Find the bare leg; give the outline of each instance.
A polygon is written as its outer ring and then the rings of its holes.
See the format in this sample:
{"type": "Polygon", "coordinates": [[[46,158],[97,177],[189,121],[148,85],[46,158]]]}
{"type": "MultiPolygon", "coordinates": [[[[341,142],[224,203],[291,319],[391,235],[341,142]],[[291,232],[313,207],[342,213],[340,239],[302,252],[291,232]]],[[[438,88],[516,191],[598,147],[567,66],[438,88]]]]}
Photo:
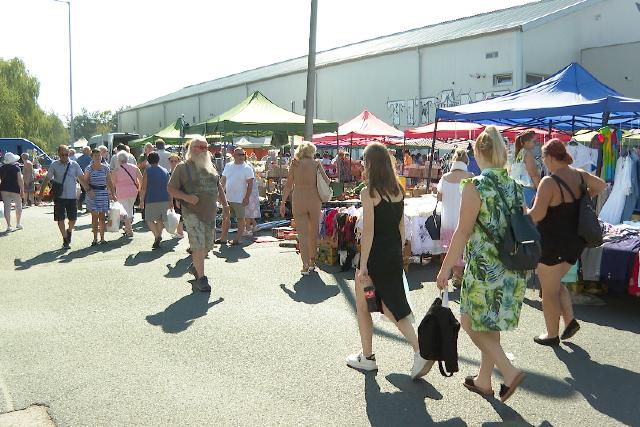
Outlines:
{"type": "Polygon", "coordinates": [[[308,239],[309,245],[307,254],[308,258],[309,266],[314,266],[317,252],[317,239],[319,231],[319,220],[320,215],[321,205],[318,205],[318,209],[312,209],[309,213],[309,218],[308,231],[307,231],[309,235],[308,239]]]}
{"type": "Polygon", "coordinates": [[[58,223],[59,230],[64,240],[65,239],[67,238],[67,230],[65,226],[65,222],[64,220],[56,222],[58,223]]]}
{"type": "Polygon", "coordinates": [[[204,261],[206,253],[206,249],[200,249],[196,250],[193,250],[191,255],[193,264],[196,270],[198,279],[204,276],[204,261]]]}
{"type": "Polygon", "coordinates": [[[128,217],[124,220],[124,227],[125,231],[127,234],[131,234],[133,233],[132,226],[132,219],[128,217]]]}
{"type": "Polygon", "coordinates": [[[574,318],[572,303],[570,293],[566,287],[566,286],[562,285],[560,291],[560,295],[561,313],[565,326],[569,324],[574,318]]]}
{"type": "Polygon", "coordinates": [[[559,321],[561,313],[561,293],[562,285],[560,281],[563,276],[569,271],[570,265],[566,263],[562,263],[554,266],[549,266],[539,263],[537,271],[542,286],[543,302],[543,311],[547,332],[546,337],[542,335],[542,338],[552,337],[557,337],[559,333],[559,321]]]}
{"type": "Polygon", "coordinates": [[[242,239],[243,233],[244,235],[245,225],[245,219],[243,218],[238,218],[237,221],[237,227],[236,238],[233,240],[237,243],[239,243],[242,239]]]}
{"type": "Polygon", "coordinates": [[[146,221],[149,229],[152,233],[154,237],[154,238],[158,238],[159,236],[157,229],[157,226],[155,221],[146,221]]]}
{"type": "Polygon", "coordinates": [[[220,240],[223,242],[227,241],[228,237],[228,233],[230,226],[230,216],[224,216],[222,222],[222,229],[220,237],[220,240]]]}
{"type": "MultiPolygon", "coordinates": [[[[471,322],[468,315],[461,316],[461,324],[474,343],[480,350],[482,354],[482,360],[486,365],[480,369],[486,375],[484,372],[489,369],[493,362],[501,373],[504,379],[506,385],[511,384],[520,371],[514,367],[506,356],[501,346],[500,341],[499,332],[476,332],[471,329],[471,322]]],[[[476,385],[486,388],[491,388],[490,380],[488,384],[484,384],[480,382],[476,385]]]]}
{"type": "Polygon", "coordinates": [[[106,226],[105,221],[105,214],[104,212],[100,212],[99,214],[98,212],[98,217],[100,226],[99,229],[100,233],[100,237],[101,241],[104,241],[105,227],[106,226]]]}
{"type": "Polygon", "coordinates": [[[409,320],[408,316],[398,321],[397,322],[387,307],[382,301],[383,313],[388,319],[393,322],[411,346],[415,352],[419,352],[419,345],[417,335],[412,323],[409,320]]]}
{"type": "Polygon", "coordinates": [[[68,230],[72,231],[73,232],[75,225],[76,221],[74,220],[68,220],[68,230]]]}
{"type": "Polygon", "coordinates": [[[179,236],[182,236],[184,234],[183,223],[179,221],[176,232],[179,236]]]}
{"type": "Polygon", "coordinates": [[[310,258],[309,253],[309,235],[308,237],[309,223],[310,221],[308,212],[305,211],[301,212],[297,212],[294,215],[296,227],[300,249],[300,254],[303,265],[302,269],[307,271],[308,267],[308,263],[310,258]]]}
{"type": "Polygon", "coordinates": [[[358,325],[362,348],[363,355],[368,358],[372,353],[372,346],[373,324],[371,316],[369,312],[364,294],[364,285],[358,280],[356,280],[355,290],[356,292],[356,304],[358,325]]]}
{"type": "Polygon", "coordinates": [[[20,225],[21,223],[22,206],[22,202],[21,198],[18,198],[16,205],[15,212],[16,210],[16,225],[20,225]]]}
{"type": "Polygon", "coordinates": [[[91,211],[92,221],[92,223],[93,241],[97,241],[98,229],[98,212],[91,211]]]}

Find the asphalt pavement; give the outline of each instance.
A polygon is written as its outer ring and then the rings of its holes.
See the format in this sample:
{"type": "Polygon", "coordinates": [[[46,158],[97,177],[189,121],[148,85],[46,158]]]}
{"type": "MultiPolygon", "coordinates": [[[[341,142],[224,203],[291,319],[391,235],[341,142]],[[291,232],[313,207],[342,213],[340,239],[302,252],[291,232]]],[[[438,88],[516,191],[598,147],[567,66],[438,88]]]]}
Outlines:
{"type": "MultiPolygon", "coordinates": [[[[44,406],[57,426],[223,426],[230,425],[343,426],[482,425],[587,426],[640,425],[640,301],[629,297],[607,298],[604,306],[575,306],[582,329],[573,340],[554,350],[533,344],[532,337],[542,332],[544,325],[538,292],[528,289],[519,328],[502,336],[504,348],[527,376],[523,385],[506,404],[470,393],[462,385],[463,378],[478,370],[479,352],[462,331],[459,338],[460,372],[446,379],[435,369],[422,380],[413,383],[408,376],[412,361],[411,351],[392,324],[376,317],[374,345],[379,367],[377,374],[362,374],[345,366],[345,356],[360,349],[355,313],[352,273],[323,265],[317,274],[301,278],[299,259],[294,250],[269,243],[216,248],[205,265],[213,289],[210,295],[191,291],[186,240],[165,240],[160,251],[152,251],[153,236],[138,222],[133,240],[108,233],[108,245],[91,247],[90,217],[81,216],[69,251],[60,250],[62,241],[52,218],[52,207],[33,207],[24,211],[24,230],[0,235],[0,414],[39,405],[44,406]]],[[[436,295],[434,283],[437,265],[411,266],[408,276],[416,317],[420,320],[436,295]]],[[[457,293],[452,293],[454,313],[458,314],[457,293]]],[[[494,376],[493,389],[499,390],[500,376],[494,376]]]]}

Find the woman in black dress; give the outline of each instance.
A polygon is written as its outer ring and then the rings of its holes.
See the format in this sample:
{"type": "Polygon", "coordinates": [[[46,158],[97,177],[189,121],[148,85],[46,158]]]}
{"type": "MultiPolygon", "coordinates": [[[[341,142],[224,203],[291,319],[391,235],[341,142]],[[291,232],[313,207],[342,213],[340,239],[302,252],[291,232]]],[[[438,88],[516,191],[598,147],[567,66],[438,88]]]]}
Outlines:
{"type": "Polygon", "coordinates": [[[375,288],[376,298],[384,313],[399,329],[413,349],[414,355],[411,373],[412,380],[427,374],[434,362],[425,360],[420,356],[417,336],[413,325],[410,320],[411,310],[406,297],[403,282],[403,259],[402,250],[404,239],[404,224],[403,219],[404,195],[393,168],[391,158],[385,146],[379,143],[368,145],[364,152],[365,177],[367,184],[360,193],[363,207],[363,219],[364,225],[361,241],[362,247],[361,251],[360,268],[356,273],[356,301],[358,325],[362,344],[362,353],[347,356],[347,365],[355,369],[368,371],[377,370],[377,364],[372,349],[372,321],[363,289],[372,282],[375,288]]]}

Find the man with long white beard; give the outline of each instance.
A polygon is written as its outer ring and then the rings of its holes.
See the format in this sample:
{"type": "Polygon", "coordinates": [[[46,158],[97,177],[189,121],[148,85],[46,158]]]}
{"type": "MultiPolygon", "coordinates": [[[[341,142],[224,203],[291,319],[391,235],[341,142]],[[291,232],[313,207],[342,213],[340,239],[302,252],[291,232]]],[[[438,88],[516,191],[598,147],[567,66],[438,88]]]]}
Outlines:
{"type": "Polygon", "coordinates": [[[172,174],[168,184],[168,191],[172,197],[182,200],[182,214],[189,241],[193,261],[188,271],[196,277],[196,289],[203,292],[210,292],[211,288],[207,277],[204,273],[204,260],[207,253],[214,248],[215,234],[215,220],[217,209],[216,199],[222,204],[225,216],[229,216],[229,206],[226,199],[224,190],[221,185],[220,178],[213,165],[208,150],[207,140],[202,135],[191,139],[185,158],[185,162],[177,165],[172,174]]]}

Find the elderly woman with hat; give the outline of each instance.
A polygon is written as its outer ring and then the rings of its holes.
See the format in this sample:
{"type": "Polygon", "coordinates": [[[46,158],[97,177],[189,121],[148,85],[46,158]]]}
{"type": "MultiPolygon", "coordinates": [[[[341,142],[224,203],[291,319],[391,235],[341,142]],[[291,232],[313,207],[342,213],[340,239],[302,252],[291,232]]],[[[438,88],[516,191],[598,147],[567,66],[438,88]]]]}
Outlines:
{"type": "Polygon", "coordinates": [[[16,217],[16,229],[19,230],[23,228],[21,224],[22,204],[22,197],[24,193],[24,185],[23,178],[20,167],[16,164],[21,157],[8,151],[4,157],[3,165],[0,168],[0,194],[4,203],[4,216],[7,223],[7,227],[6,231],[10,232],[14,230],[11,224],[11,220],[10,216],[11,210],[11,202],[15,203],[16,217]]]}

